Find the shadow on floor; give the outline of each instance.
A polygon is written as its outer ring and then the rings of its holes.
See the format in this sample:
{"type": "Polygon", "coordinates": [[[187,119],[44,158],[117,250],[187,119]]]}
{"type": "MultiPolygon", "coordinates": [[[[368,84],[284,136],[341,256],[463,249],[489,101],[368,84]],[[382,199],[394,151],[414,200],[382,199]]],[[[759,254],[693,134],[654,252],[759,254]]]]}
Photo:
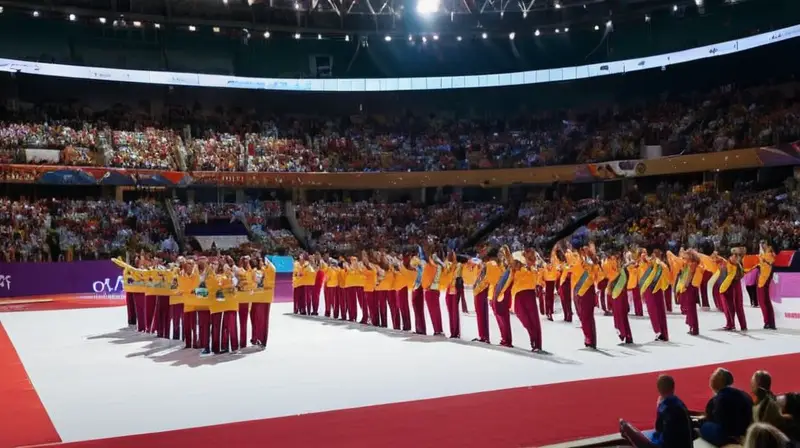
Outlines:
{"type": "Polygon", "coordinates": [[[583,364],[578,361],[571,359],[560,357],[548,352],[537,353],[518,347],[506,347],[474,341],[450,338],[443,336],[419,335],[412,332],[408,332],[347,321],[336,320],[319,316],[297,315],[289,312],[285,315],[299,319],[317,322],[327,326],[333,326],[366,333],[375,333],[394,338],[402,339],[407,342],[424,343],[448,343],[500,352],[560,364],[567,364],[576,365],[583,364]]]}

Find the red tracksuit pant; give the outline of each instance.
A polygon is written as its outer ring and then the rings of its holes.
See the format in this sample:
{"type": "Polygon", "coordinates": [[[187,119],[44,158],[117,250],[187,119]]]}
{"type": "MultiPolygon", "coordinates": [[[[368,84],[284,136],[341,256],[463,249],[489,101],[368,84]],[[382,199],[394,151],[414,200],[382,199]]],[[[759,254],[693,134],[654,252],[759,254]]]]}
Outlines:
{"type": "Polygon", "coordinates": [[[483,342],[490,342],[489,323],[488,289],[484,289],[484,290],[474,295],[474,304],[476,312],[476,317],[478,332],[478,339],[483,342]]]}
{"type": "Polygon", "coordinates": [[[266,346],[268,338],[269,324],[269,317],[271,305],[270,303],[252,303],[250,309],[250,315],[252,331],[252,339],[255,344],[260,344],[266,346]]]}
{"type": "Polygon", "coordinates": [[[426,306],[427,306],[435,335],[443,334],[443,324],[440,301],[440,292],[437,290],[425,290],[424,297],[426,306]]]}
{"type": "Polygon", "coordinates": [[[513,341],[510,320],[510,307],[511,303],[510,290],[510,286],[504,295],[504,296],[502,301],[496,300],[492,300],[492,306],[499,329],[501,340],[500,344],[504,346],[510,347],[513,345],[513,341]]]}
{"type": "Polygon", "coordinates": [[[425,304],[424,292],[422,288],[418,288],[413,291],[411,300],[414,313],[415,327],[415,332],[422,335],[426,334],[426,321],[424,312],[425,304]]]}
{"type": "Polygon", "coordinates": [[[395,292],[395,297],[396,301],[401,323],[401,329],[404,331],[410,331],[412,326],[411,313],[409,302],[409,294],[407,288],[403,288],[400,290],[395,292]]]}
{"type": "Polygon", "coordinates": [[[537,312],[536,294],[534,289],[518,291],[515,297],[515,314],[529,334],[531,346],[532,349],[542,349],[542,335],[541,324],[538,311],[537,312]]]}

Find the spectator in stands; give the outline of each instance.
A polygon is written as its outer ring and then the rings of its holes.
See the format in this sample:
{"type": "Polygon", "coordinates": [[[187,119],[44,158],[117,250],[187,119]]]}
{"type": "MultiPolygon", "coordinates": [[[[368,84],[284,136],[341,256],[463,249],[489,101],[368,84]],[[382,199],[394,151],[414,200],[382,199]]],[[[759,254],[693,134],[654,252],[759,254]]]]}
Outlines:
{"type": "Polygon", "coordinates": [[[624,420],[619,421],[621,434],[637,448],[648,447],[671,448],[692,448],[693,440],[692,425],[689,412],[684,404],[675,394],[675,383],[673,377],[666,375],[659,375],[656,386],[659,394],[655,430],[644,433],[639,431],[624,420]]]}
{"type": "Polygon", "coordinates": [[[747,393],[733,387],[734,378],[730,371],[718,367],[710,377],[710,386],[715,394],[707,404],[703,422],[700,427],[700,435],[702,439],[718,447],[733,443],[741,443],[741,439],[745,434],[753,419],[753,401],[747,393]]]}
{"type": "Polygon", "coordinates": [[[745,448],[790,448],[792,445],[789,439],[778,429],[771,425],[763,423],[755,423],[748,428],[743,446],[745,448]]]}

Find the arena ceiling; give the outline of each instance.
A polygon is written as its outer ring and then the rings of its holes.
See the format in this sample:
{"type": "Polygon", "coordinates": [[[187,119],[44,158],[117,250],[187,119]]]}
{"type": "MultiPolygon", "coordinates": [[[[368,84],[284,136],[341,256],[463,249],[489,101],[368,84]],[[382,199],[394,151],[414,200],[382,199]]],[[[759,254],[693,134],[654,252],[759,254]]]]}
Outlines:
{"type": "Polygon", "coordinates": [[[544,27],[567,27],[590,23],[605,23],[610,20],[643,20],[653,14],[680,16],[688,14],[702,14],[748,0],[10,0],[0,0],[0,5],[10,8],[67,16],[74,14],[79,17],[103,17],[110,21],[120,19],[150,23],[202,26],[295,32],[381,33],[390,31],[400,33],[430,32],[449,33],[480,30],[495,31],[544,27]]]}

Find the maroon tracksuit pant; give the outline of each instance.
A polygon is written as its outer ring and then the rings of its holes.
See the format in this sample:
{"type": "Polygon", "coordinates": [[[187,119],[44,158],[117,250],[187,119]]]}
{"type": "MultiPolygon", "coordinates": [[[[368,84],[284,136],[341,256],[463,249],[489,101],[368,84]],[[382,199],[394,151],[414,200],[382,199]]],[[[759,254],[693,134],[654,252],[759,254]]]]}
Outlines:
{"type": "Polygon", "coordinates": [[[598,304],[604,313],[608,314],[610,310],[610,305],[608,305],[606,300],[607,294],[608,279],[603,279],[598,283],[597,287],[598,291],[596,295],[598,304]]]}
{"type": "Polygon", "coordinates": [[[422,335],[426,334],[426,322],[424,313],[425,303],[424,292],[422,288],[416,288],[412,293],[412,297],[411,299],[415,322],[415,332],[422,335]]]}
{"type": "Polygon", "coordinates": [[[545,283],[544,294],[545,310],[544,314],[546,315],[548,320],[552,321],[553,319],[554,308],[555,290],[555,281],[546,281],[545,283]]]}
{"type": "Polygon", "coordinates": [[[336,293],[337,288],[325,286],[324,291],[324,305],[325,309],[324,314],[325,317],[331,317],[334,313],[335,309],[335,314],[334,318],[338,318],[339,313],[337,300],[336,293]]]}
{"type": "Polygon", "coordinates": [[[585,344],[596,348],[597,343],[596,330],[594,311],[596,304],[596,293],[594,287],[589,287],[587,291],[582,295],[577,297],[579,305],[578,310],[581,326],[584,336],[585,344]]]}
{"type": "Polygon", "coordinates": [[[137,321],[136,317],[135,300],[135,293],[129,292],[125,293],[126,300],[127,318],[127,322],[129,326],[136,325],[137,321]]]}
{"type": "Polygon", "coordinates": [[[234,351],[238,350],[239,346],[237,327],[237,311],[226,311],[224,312],[211,314],[211,338],[212,352],[217,353],[230,350],[234,351]]]}
{"type": "Polygon", "coordinates": [[[308,296],[309,292],[308,286],[295,286],[293,290],[293,296],[294,314],[299,314],[304,315],[308,314],[308,304],[309,300],[308,296]]]}
{"type": "Polygon", "coordinates": [[[434,332],[434,335],[443,334],[443,324],[440,301],[440,292],[437,290],[424,290],[424,296],[425,302],[430,316],[434,332]]]}
{"type": "Polygon", "coordinates": [[[199,338],[197,332],[197,312],[193,311],[184,312],[183,321],[183,338],[185,342],[185,348],[199,348],[199,338]]]}
{"type": "Polygon", "coordinates": [[[209,343],[211,335],[211,314],[209,310],[201,310],[197,311],[198,333],[198,348],[206,350],[210,349],[209,343]]]}
{"type": "Polygon", "coordinates": [[[633,342],[632,333],[628,317],[629,309],[629,303],[627,299],[627,292],[625,291],[619,295],[616,299],[612,298],[610,292],[608,296],[609,305],[613,309],[612,313],[615,327],[617,330],[620,340],[629,343],[633,342]]]}
{"type": "Polygon", "coordinates": [[[686,319],[686,323],[689,328],[689,334],[694,335],[699,335],[699,323],[697,307],[699,300],[699,289],[689,284],[679,298],[682,310],[685,312],[686,319]]]}
{"type": "Polygon", "coordinates": [[[672,292],[673,290],[671,286],[664,291],[663,292],[665,303],[665,307],[667,312],[671,313],[673,311],[673,307],[672,302],[673,304],[672,292]]]}
{"type": "Polygon", "coordinates": [[[513,346],[513,342],[510,319],[510,303],[511,301],[510,286],[506,291],[502,300],[492,300],[492,306],[499,329],[501,340],[500,344],[504,346],[511,347],[513,346]]]}
{"type": "Polygon", "coordinates": [[[517,292],[515,299],[515,313],[525,329],[527,330],[530,338],[531,348],[535,350],[542,350],[542,334],[540,318],[537,310],[536,293],[534,289],[517,292]]]}
{"type": "Polygon", "coordinates": [[[766,283],[763,287],[757,287],[757,298],[759,306],[762,312],[765,327],[769,328],[773,328],[776,326],[775,319],[775,315],[769,291],[769,288],[772,281],[772,277],[771,274],[766,283]]]}
{"type": "Polygon", "coordinates": [[[663,291],[654,292],[650,287],[644,293],[645,299],[645,303],[654,333],[659,336],[664,340],[668,340],[668,331],[666,315],[666,308],[663,296],[663,291]]]}
{"type": "Polygon", "coordinates": [[[370,305],[369,300],[363,287],[359,286],[360,287],[356,287],[357,301],[358,305],[362,312],[362,316],[359,322],[363,324],[369,323],[371,318],[370,309],[370,305]]]}
{"type": "Polygon", "coordinates": [[[409,302],[409,294],[407,288],[402,288],[401,290],[397,291],[395,296],[397,302],[397,306],[401,322],[401,329],[404,331],[410,331],[412,326],[411,321],[411,312],[409,302]]]}
{"type": "Polygon", "coordinates": [[[146,306],[145,293],[133,293],[134,297],[133,298],[135,307],[136,319],[137,331],[142,332],[146,332],[149,324],[146,318],[146,311],[145,313],[146,306]]]}
{"type": "Polygon", "coordinates": [[[378,298],[378,295],[376,291],[365,291],[364,293],[366,306],[367,306],[369,317],[369,323],[375,326],[380,326],[380,316],[378,310],[378,306],[377,302],[378,298]]]}
{"type": "Polygon", "coordinates": [[[559,294],[562,307],[564,315],[564,322],[572,322],[573,317],[572,304],[572,292],[571,283],[568,277],[559,287],[559,294]]]}
{"type": "Polygon", "coordinates": [[[257,344],[266,345],[268,337],[269,323],[269,317],[271,305],[270,303],[252,303],[250,309],[250,315],[252,331],[252,339],[256,345],[257,344]]]}
{"type": "Polygon", "coordinates": [[[320,297],[324,284],[325,276],[323,271],[320,270],[316,272],[315,283],[310,293],[310,306],[309,313],[312,315],[318,315],[319,308],[320,302],[320,297]]]}
{"type": "Polygon", "coordinates": [[[484,290],[474,295],[474,304],[476,312],[476,316],[478,332],[478,340],[488,343],[490,342],[489,323],[488,289],[484,289],[484,290]]]}
{"type": "Polygon", "coordinates": [[[156,296],[150,295],[145,295],[144,299],[145,305],[144,309],[145,313],[145,331],[148,333],[155,333],[157,324],[156,312],[157,308],[157,301],[156,296]]]}
{"type": "Polygon", "coordinates": [[[396,330],[401,330],[401,319],[399,310],[398,297],[398,291],[392,290],[388,290],[390,291],[385,291],[387,299],[387,303],[392,323],[392,328],[396,330]]]}
{"type": "Polygon", "coordinates": [[[374,294],[376,302],[376,309],[378,316],[379,326],[384,328],[388,328],[388,313],[389,297],[390,291],[386,290],[382,290],[380,291],[375,291],[374,294]]]}
{"type": "Polygon", "coordinates": [[[180,330],[187,325],[184,321],[184,304],[180,303],[176,304],[170,305],[170,315],[172,323],[172,340],[180,340],[184,333],[180,330]]]}
{"type": "Polygon", "coordinates": [[[239,335],[238,339],[239,343],[239,348],[245,348],[247,344],[247,326],[250,309],[250,303],[240,303],[238,310],[238,317],[239,335]]]}
{"type": "Polygon", "coordinates": [[[746,317],[744,313],[742,290],[741,284],[741,280],[734,280],[727,290],[722,295],[722,299],[724,302],[724,311],[726,319],[726,329],[735,329],[734,317],[738,319],[741,330],[747,330],[747,326],[746,317]]]}
{"type": "Polygon", "coordinates": [[[359,298],[358,287],[352,286],[344,289],[347,305],[347,319],[352,322],[356,321],[358,313],[358,300],[359,298]]]}
{"type": "Polygon", "coordinates": [[[701,306],[704,308],[710,308],[708,297],[708,284],[713,274],[708,271],[703,271],[702,281],[699,290],[701,301],[701,306]]]}
{"type": "Polygon", "coordinates": [[[446,295],[446,304],[449,322],[450,338],[460,338],[460,314],[459,305],[461,301],[462,294],[448,292],[446,295]]]}
{"type": "Polygon", "coordinates": [[[637,285],[636,287],[627,290],[631,292],[631,299],[633,303],[634,311],[634,315],[640,317],[644,315],[643,304],[641,293],[637,285]]]}

